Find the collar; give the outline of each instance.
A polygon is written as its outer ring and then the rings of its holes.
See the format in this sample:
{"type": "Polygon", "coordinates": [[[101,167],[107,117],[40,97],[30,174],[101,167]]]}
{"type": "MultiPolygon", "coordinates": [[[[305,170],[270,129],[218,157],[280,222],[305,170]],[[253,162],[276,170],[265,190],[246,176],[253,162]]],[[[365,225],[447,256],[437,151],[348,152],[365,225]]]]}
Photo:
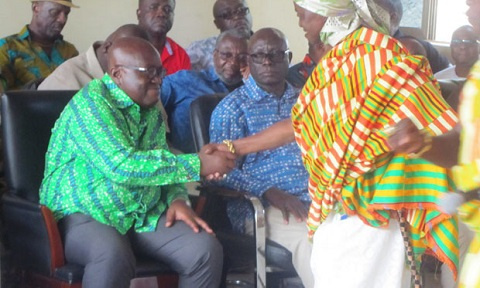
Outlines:
{"type": "MultiPolygon", "coordinates": [[[[246,81],[245,79],[245,83],[244,85],[248,92],[248,97],[255,101],[259,101],[268,97],[277,98],[276,96],[267,92],[258,86],[252,76],[250,75],[246,81]]],[[[286,88],[281,98],[287,99],[295,97],[299,96],[298,95],[299,91],[296,89],[291,85],[285,81],[286,88]]]]}
{"type": "MultiPolygon", "coordinates": [[[[31,34],[29,29],[29,25],[25,25],[18,34],[18,38],[22,40],[30,40],[30,34],[31,34]]],[[[58,38],[56,39],[54,43],[56,43],[58,41],[62,41],[63,39],[63,35],[60,34],[58,38]]]]}
{"type": "Polygon", "coordinates": [[[119,108],[127,108],[136,104],[113,80],[110,76],[106,73],[101,80],[102,82],[105,86],[112,98],[112,102],[119,108]]]}

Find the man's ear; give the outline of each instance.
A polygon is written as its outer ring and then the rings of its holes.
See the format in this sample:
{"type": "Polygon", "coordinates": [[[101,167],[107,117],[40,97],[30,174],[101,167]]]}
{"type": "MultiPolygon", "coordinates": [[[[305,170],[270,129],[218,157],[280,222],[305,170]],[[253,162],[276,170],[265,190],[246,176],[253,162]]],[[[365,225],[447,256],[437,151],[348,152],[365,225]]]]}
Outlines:
{"type": "Polygon", "coordinates": [[[140,20],[140,16],[141,12],[140,9],[138,9],[136,10],[137,20],[140,20]]]}
{"type": "Polygon", "coordinates": [[[219,22],[222,20],[213,19],[215,20],[213,21],[218,30],[221,30],[219,31],[223,32],[221,28],[221,26],[219,22]]]}
{"type": "Polygon", "coordinates": [[[290,64],[293,56],[293,53],[291,51],[287,54],[289,55],[288,59],[288,63],[290,64]]]}
{"type": "Polygon", "coordinates": [[[101,52],[105,54],[107,53],[109,49],[112,45],[112,42],[110,41],[106,41],[103,45],[102,50],[101,52]]]}
{"type": "Polygon", "coordinates": [[[111,68],[110,67],[109,73],[112,79],[118,86],[120,86],[123,80],[123,68],[119,66],[115,66],[111,68]]]}

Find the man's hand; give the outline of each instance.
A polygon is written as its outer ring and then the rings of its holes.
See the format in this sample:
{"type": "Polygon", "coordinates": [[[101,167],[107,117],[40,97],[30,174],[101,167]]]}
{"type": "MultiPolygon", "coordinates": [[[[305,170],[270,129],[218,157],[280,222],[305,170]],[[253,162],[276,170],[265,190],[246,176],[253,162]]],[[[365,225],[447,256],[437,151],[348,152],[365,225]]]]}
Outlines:
{"type": "Polygon", "coordinates": [[[216,151],[226,152],[230,152],[228,147],[226,144],[222,143],[211,143],[204,145],[202,148],[206,154],[211,154],[215,152],[216,151]]]}
{"type": "Polygon", "coordinates": [[[396,125],[394,126],[394,130],[387,141],[390,147],[394,152],[399,153],[407,153],[405,154],[415,153],[419,151],[423,148],[425,137],[421,132],[411,120],[407,118],[402,120],[396,125]]]}
{"type": "Polygon", "coordinates": [[[196,213],[188,206],[184,200],[174,200],[167,211],[166,216],[166,221],[165,226],[169,227],[173,226],[176,221],[182,221],[192,228],[192,230],[196,233],[200,232],[200,227],[204,229],[208,234],[214,234],[213,231],[206,222],[196,215],[196,213]]]}
{"type": "Polygon", "coordinates": [[[220,144],[210,144],[203,147],[198,154],[201,162],[201,168],[200,175],[208,178],[213,175],[217,176],[216,179],[229,172],[235,167],[235,160],[236,158],[234,154],[230,152],[226,152],[222,151],[218,148],[220,144]],[[217,148],[211,148],[215,146],[217,148]]]}
{"type": "Polygon", "coordinates": [[[308,211],[304,204],[298,198],[283,191],[277,188],[273,187],[265,192],[263,197],[274,207],[280,210],[282,213],[285,223],[288,225],[290,212],[296,218],[297,222],[301,222],[306,220],[308,215],[308,211]]]}

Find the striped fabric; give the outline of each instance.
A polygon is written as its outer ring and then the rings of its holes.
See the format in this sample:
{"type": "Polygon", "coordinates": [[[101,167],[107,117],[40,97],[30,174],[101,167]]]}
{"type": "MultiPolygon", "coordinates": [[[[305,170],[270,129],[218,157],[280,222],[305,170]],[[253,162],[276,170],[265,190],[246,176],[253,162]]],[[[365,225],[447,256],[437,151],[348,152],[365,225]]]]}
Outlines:
{"type": "MultiPolygon", "coordinates": [[[[459,107],[460,119],[462,127],[461,145],[459,159],[459,165],[453,169],[457,186],[461,189],[466,191],[480,188],[480,151],[479,147],[480,139],[480,61],[472,69],[465,85],[462,91],[462,101],[459,107]]],[[[480,200],[475,200],[463,204],[459,209],[459,216],[464,223],[475,232],[475,237],[472,242],[464,263],[462,268],[459,287],[480,287],[480,200]]]]}
{"type": "Polygon", "coordinates": [[[308,224],[311,236],[335,206],[350,214],[357,214],[366,224],[376,227],[386,226],[394,210],[403,210],[410,226],[413,247],[417,262],[427,249],[455,271],[458,259],[457,226],[450,216],[439,213],[435,202],[439,194],[454,188],[445,170],[420,159],[410,159],[404,155],[391,155],[386,140],[388,135],[384,130],[404,118],[409,117],[420,127],[433,134],[440,134],[452,128],[457,120],[455,113],[439,96],[438,84],[434,81],[429,65],[423,57],[406,55],[406,50],[394,39],[366,28],[360,28],[346,38],[324,57],[306,84],[292,112],[292,118],[296,139],[301,149],[306,167],[310,174],[309,191],[313,201],[309,213],[308,224]]]}

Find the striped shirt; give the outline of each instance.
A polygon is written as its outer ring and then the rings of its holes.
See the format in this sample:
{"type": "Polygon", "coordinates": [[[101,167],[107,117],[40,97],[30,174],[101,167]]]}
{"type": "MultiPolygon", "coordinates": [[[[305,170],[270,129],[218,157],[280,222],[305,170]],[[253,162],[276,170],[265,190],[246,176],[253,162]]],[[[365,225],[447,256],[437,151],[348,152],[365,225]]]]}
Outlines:
{"type": "Polygon", "coordinates": [[[61,64],[68,59],[78,55],[78,52],[72,44],[64,40],[61,36],[54,42],[50,56],[37,44],[31,40],[30,34],[27,24],[19,33],[0,39],[0,69],[2,72],[0,76],[0,85],[2,81],[5,89],[10,90],[21,89],[26,85],[38,79],[45,78],[57,68],[61,64]]]}
{"type": "Polygon", "coordinates": [[[307,222],[311,235],[326,218],[335,206],[341,206],[346,213],[358,215],[363,222],[375,227],[387,226],[392,210],[402,210],[410,225],[411,238],[417,262],[426,250],[434,254],[455,272],[458,264],[458,247],[456,223],[450,216],[439,212],[436,201],[440,193],[451,191],[453,183],[448,176],[446,170],[421,159],[411,159],[404,155],[392,155],[387,144],[388,135],[384,129],[407,117],[411,118],[417,126],[432,134],[440,134],[452,129],[457,120],[455,112],[448,106],[440,95],[438,84],[434,79],[429,65],[424,57],[407,55],[408,51],[394,39],[367,28],[359,28],[334,47],[321,61],[308,80],[292,112],[292,118],[296,139],[301,149],[305,165],[310,175],[309,190],[312,201],[307,222]]]}
{"type": "Polygon", "coordinates": [[[46,157],[46,166],[40,193],[40,202],[52,210],[57,220],[69,214],[78,213],[89,215],[99,222],[116,228],[122,235],[132,227],[138,232],[154,231],[161,215],[172,201],[178,198],[187,199],[186,188],[181,183],[199,180],[200,162],[198,156],[194,154],[174,155],[169,152],[165,138],[165,126],[160,113],[156,108],[142,109],[106,75],[101,79],[95,79],[76,94],[68,104],[55,124],[46,157]]]}

